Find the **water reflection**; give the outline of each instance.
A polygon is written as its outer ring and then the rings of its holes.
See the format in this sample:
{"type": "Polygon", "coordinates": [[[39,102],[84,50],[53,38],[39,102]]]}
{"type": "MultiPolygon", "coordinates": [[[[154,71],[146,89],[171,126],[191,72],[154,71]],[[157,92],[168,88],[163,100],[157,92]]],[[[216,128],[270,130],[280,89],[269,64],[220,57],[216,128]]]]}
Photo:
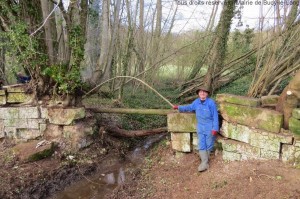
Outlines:
{"type": "Polygon", "coordinates": [[[125,181],[125,173],[123,167],[120,167],[118,172],[116,176],[115,173],[109,173],[105,175],[104,176],[104,182],[109,185],[111,185],[117,183],[117,185],[122,185],[125,181]],[[117,176],[117,180],[116,178],[117,176]]]}
{"type": "Polygon", "coordinates": [[[101,174],[98,176],[90,177],[79,182],[69,187],[68,187],[63,191],[54,196],[53,199],[100,199],[105,198],[105,195],[111,192],[116,186],[121,185],[125,182],[125,172],[123,167],[121,167],[117,170],[111,171],[106,172],[108,173],[101,174]]]}
{"type": "Polygon", "coordinates": [[[120,161],[119,157],[110,157],[106,159],[102,163],[98,165],[100,172],[95,174],[94,176],[87,176],[82,180],[73,184],[54,196],[52,196],[52,199],[102,199],[106,196],[110,194],[118,185],[122,185],[125,181],[126,177],[126,170],[131,169],[138,165],[143,161],[146,150],[155,142],[161,139],[164,135],[158,135],[146,140],[144,143],[137,147],[130,153],[128,155],[125,161],[120,161]]]}

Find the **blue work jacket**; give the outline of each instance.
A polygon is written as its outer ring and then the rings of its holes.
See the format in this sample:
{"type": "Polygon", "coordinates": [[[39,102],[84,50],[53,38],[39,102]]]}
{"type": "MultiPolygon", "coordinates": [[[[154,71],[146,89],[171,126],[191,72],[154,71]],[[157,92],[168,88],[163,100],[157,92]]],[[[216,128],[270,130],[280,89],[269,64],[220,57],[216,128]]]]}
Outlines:
{"type": "Polygon", "coordinates": [[[183,106],[179,106],[178,108],[179,112],[194,112],[196,113],[197,125],[197,132],[200,133],[206,134],[210,134],[212,130],[219,131],[219,124],[217,107],[215,101],[210,98],[206,98],[205,102],[201,102],[200,98],[195,99],[191,104],[183,106]]]}

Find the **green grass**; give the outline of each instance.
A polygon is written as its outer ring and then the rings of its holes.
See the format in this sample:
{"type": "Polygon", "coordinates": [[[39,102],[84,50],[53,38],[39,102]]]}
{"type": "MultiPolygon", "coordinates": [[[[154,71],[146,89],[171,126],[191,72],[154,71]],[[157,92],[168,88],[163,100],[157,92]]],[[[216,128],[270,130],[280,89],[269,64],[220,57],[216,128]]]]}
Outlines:
{"type": "MultiPolygon", "coordinates": [[[[131,87],[126,87],[124,91],[124,96],[123,103],[126,108],[145,109],[171,109],[172,107],[165,101],[155,93],[150,90],[143,90],[142,88],[138,88],[133,94],[131,87]]],[[[165,127],[167,124],[167,120],[166,116],[158,115],[153,115],[131,114],[126,114],[121,116],[122,118],[122,127],[128,130],[141,129],[148,129],[161,127],[165,127]]],[[[171,103],[176,104],[176,99],[175,99],[178,95],[178,89],[167,86],[155,89],[163,96],[168,99],[171,103]]]]}
{"type": "Polygon", "coordinates": [[[252,80],[252,76],[251,75],[247,75],[225,86],[224,86],[217,90],[216,94],[219,93],[223,93],[239,95],[244,96],[247,94],[248,90],[252,80]]]}

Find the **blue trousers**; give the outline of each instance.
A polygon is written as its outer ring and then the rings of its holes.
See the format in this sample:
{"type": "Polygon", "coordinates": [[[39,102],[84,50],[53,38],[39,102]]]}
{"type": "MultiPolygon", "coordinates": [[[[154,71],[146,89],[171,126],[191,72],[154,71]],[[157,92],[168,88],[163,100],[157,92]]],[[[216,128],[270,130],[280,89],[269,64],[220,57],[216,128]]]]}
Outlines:
{"type": "Polygon", "coordinates": [[[214,146],[215,140],[216,138],[211,133],[205,134],[197,132],[198,138],[198,146],[199,150],[201,150],[212,151],[214,146]]]}

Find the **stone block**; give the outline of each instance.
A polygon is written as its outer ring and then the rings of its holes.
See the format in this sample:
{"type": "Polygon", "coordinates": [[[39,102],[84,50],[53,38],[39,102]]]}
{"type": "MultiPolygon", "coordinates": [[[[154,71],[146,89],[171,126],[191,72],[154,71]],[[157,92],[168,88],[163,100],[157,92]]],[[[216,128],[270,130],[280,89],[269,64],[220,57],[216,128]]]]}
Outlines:
{"type": "Polygon", "coordinates": [[[283,123],[283,115],[280,113],[276,111],[267,109],[250,107],[246,106],[237,105],[226,103],[221,103],[220,106],[220,110],[222,117],[226,120],[230,122],[236,123],[252,127],[268,131],[276,133],[279,133],[283,123]]]}
{"type": "Polygon", "coordinates": [[[239,141],[246,143],[250,143],[250,136],[254,129],[252,129],[246,126],[242,125],[235,124],[228,122],[224,120],[223,120],[221,129],[220,133],[225,137],[239,141]]]}
{"type": "Polygon", "coordinates": [[[197,133],[192,133],[192,146],[193,150],[198,150],[199,149],[198,146],[198,138],[197,133]]]}
{"type": "Polygon", "coordinates": [[[251,145],[245,143],[232,140],[228,139],[219,139],[219,141],[222,145],[223,151],[231,152],[241,154],[240,159],[241,160],[256,159],[260,159],[260,148],[251,146],[251,145]]]}
{"type": "Polygon", "coordinates": [[[1,94],[0,99],[0,105],[5,105],[6,103],[6,96],[4,95],[3,97],[1,94]]]}
{"type": "Polygon", "coordinates": [[[4,126],[7,127],[14,127],[18,129],[24,129],[22,128],[33,129],[39,129],[39,124],[41,123],[45,123],[45,120],[43,119],[25,119],[21,118],[15,119],[17,118],[13,118],[11,119],[7,119],[3,120],[4,122],[4,126]]]}
{"type": "Polygon", "coordinates": [[[40,116],[38,107],[20,107],[19,110],[19,118],[31,118],[35,119],[40,118],[40,116]]]}
{"type": "Polygon", "coordinates": [[[280,149],[281,143],[290,144],[292,144],[293,140],[293,136],[291,135],[279,134],[262,131],[256,130],[258,131],[253,131],[253,133],[251,133],[250,142],[249,144],[253,146],[261,148],[266,150],[275,152],[279,153],[280,151],[280,149]]]}
{"type": "Polygon", "coordinates": [[[261,158],[269,160],[279,160],[280,158],[280,153],[278,152],[276,152],[264,149],[261,149],[261,158]]]}
{"type": "Polygon", "coordinates": [[[2,87],[5,88],[8,93],[24,93],[25,91],[24,84],[20,84],[18,85],[14,85],[6,86],[2,87]]]}
{"type": "Polygon", "coordinates": [[[19,140],[27,141],[28,140],[35,139],[42,136],[44,134],[38,129],[17,129],[16,135],[16,139],[19,140]]]}
{"type": "Polygon", "coordinates": [[[76,125],[63,126],[63,137],[69,139],[71,143],[71,147],[77,150],[88,146],[93,143],[92,142],[91,136],[95,133],[97,128],[96,121],[95,119],[92,118],[86,119],[75,124],[76,125]]]}
{"type": "Polygon", "coordinates": [[[28,128],[27,120],[25,119],[16,118],[12,118],[10,119],[6,119],[2,120],[4,121],[4,126],[7,127],[23,128],[28,128]]]}
{"type": "Polygon", "coordinates": [[[6,94],[6,90],[2,89],[0,91],[0,96],[5,96],[6,94]]]}
{"type": "Polygon", "coordinates": [[[267,149],[272,151],[279,152],[280,150],[280,145],[281,143],[292,144],[293,140],[293,136],[291,134],[277,133],[273,133],[261,130],[248,127],[243,125],[230,123],[226,121],[223,121],[222,126],[220,133],[225,137],[249,144],[255,147],[267,149]]]}
{"type": "Polygon", "coordinates": [[[171,113],[167,115],[167,119],[168,131],[171,132],[196,132],[196,126],[197,122],[196,121],[196,117],[194,113],[171,113]]]}
{"type": "Polygon", "coordinates": [[[191,152],[191,134],[189,133],[181,133],[177,132],[177,133],[172,132],[171,135],[171,137],[172,149],[183,152],[191,152]]]}
{"type": "Polygon", "coordinates": [[[293,117],[290,117],[289,122],[289,130],[293,133],[297,135],[300,135],[300,120],[297,119],[293,117]]]}
{"type": "Polygon", "coordinates": [[[261,97],[261,101],[262,107],[269,107],[276,106],[278,101],[279,97],[278,95],[271,95],[267,96],[263,96],[261,97]]]}
{"type": "Polygon", "coordinates": [[[15,107],[6,107],[8,108],[4,107],[6,108],[0,108],[0,119],[15,119],[19,118],[19,109],[15,107]]]}
{"type": "Polygon", "coordinates": [[[40,131],[44,133],[47,127],[47,124],[45,123],[40,123],[39,126],[40,131]]]}
{"type": "Polygon", "coordinates": [[[257,107],[260,106],[260,99],[247,97],[243,96],[239,96],[230,94],[217,94],[216,99],[217,102],[220,103],[226,102],[228,103],[240,105],[253,107],[257,107]]]}
{"type": "Polygon", "coordinates": [[[292,163],[296,162],[295,161],[295,148],[297,148],[293,145],[283,144],[282,147],[282,152],[281,157],[283,162],[292,163]]]}
{"type": "Polygon", "coordinates": [[[83,108],[48,108],[48,114],[49,122],[53,124],[62,125],[69,125],[74,121],[78,119],[81,119],[85,117],[85,109],[83,108]]]}
{"type": "Polygon", "coordinates": [[[293,109],[292,116],[297,119],[300,120],[300,108],[295,108],[297,109],[293,109]]]}
{"type": "Polygon", "coordinates": [[[228,161],[240,161],[241,159],[241,154],[233,152],[223,151],[222,152],[222,156],[223,160],[228,161]]]}
{"type": "Polygon", "coordinates": [[[44,140],[45,145],[44,143],[42,146],[36,147],[40,142],[41,144],[41,140],[30,140],[32,141],[17,144],[17,145],[12,148],[13,151],[18,158],[19,161],[28,161],[29,157],[30,157],[35,154],[42,152],[46,150],[50,150],[51,148],[51,143],[44,140]]]}
{"type": "Polygon", "coordinates": [[[4,127],[4,133],[7,138],[16,139],[17,129],[14,127],[4,127]]]}
{"type": "Polygon", "coordinates": [[[45,124],[46,122],[46,120],[44,119],[27,119],[28,128],[31,129],[40,129],[40,124],[45,124]]]}
{"type": "Polygon", "coordinates": [[[300,136],[294,136],[294,141],[293,145],[297,147],[300,147],[300,136]]]}
{"type": "Polygon", "coordinates": [[[7,103],[23,103],[32,101],[34,96],[32,94],[18,93],[8,93],[7,98],[7,103]]]}
{"type": "Polygon", "coordinates": [[[48,119],[48,109],[45,107],[40,107],[41,118],[48,119]]]}
{"type": "Polygon", "coordinates": [[[48,139],[50,139],[61,138],[63,134],[63,126],[59,125],[49,124],[47,124],[46,128],[43,132],[42,129],[40,129],[43,133],[45,138],[48,139]]]}

